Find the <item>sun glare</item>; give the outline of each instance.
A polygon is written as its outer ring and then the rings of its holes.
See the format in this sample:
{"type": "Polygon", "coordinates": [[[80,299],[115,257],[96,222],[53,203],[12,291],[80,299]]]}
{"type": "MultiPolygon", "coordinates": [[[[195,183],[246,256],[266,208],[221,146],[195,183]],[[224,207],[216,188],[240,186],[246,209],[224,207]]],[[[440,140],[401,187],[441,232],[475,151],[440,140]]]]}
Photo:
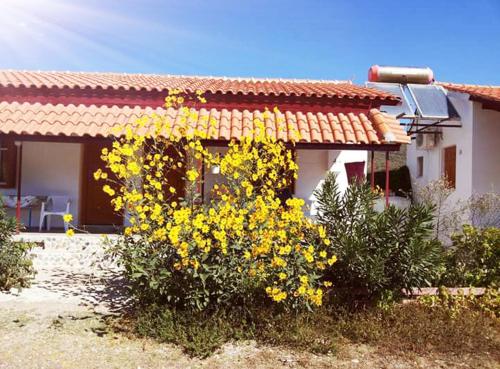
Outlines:
{"type": "Polygon", "coordinates": [[[83,68],[81,59],[78,52],[120,62],[136,63],[132,57],[117,50],[115,46],[125,41],[122,34],[114,29],[121,28],[131,28],[135,26],[133,19],[109,9],[91,7],[84,1],[62,0],[0,0],[0,46],[3,56],[3,62],[9,65],[22,65],[24,60],[33,60],[38,64],[39,59],[56,58],[66,65],[83,68]],[[108,40],[115,40],[115,44],[110,44],[108,40]],[[115,27],[108,27],[111,23],[115,27]]]}

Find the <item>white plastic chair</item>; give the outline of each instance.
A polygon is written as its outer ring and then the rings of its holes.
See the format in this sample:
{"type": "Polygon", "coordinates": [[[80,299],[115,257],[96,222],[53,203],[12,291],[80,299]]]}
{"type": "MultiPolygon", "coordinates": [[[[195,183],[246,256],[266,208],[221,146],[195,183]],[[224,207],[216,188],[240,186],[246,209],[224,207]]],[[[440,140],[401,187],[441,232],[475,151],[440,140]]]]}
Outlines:
{"type": "MultiPolygon", "coordinates": [[[[70,213],[70,205],[71,203],[69,197],[65,196],[49,196],[46,202],[42,202],[40,213],[40,217],[39,230],[41,232],[44,222],[45,217],[47,217],[47,230],[51,230],[51,216],[59,216],[64,217],[64,215],[70,213]]],[[[68,223],[64,222],[64,228],[66,232],[68,229],[68,223]]]]}

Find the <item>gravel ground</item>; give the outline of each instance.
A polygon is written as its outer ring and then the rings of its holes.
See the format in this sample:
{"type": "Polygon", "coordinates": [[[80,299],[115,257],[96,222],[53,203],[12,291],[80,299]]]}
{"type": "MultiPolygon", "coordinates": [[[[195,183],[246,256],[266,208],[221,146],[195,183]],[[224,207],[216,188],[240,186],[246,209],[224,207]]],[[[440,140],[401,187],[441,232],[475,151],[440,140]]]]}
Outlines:
{"type": "Polygon", "coordinates": [[[316,355],[309,353],[290,351],[282,348],[262,347],[250,342],[226,345],[210,358],[203,360],[189,358],[177,347],[148,340],[135,338],[112,331],[105,322],[126,305],[127,301],[118,273],[118,269],[113,263],[103,260],[102,238],[93,235],[77,236],[70,239],[63,235],[33,235],[21,236],[32,241],[44,241],[46,247],[33,250],[35,268],[39,271],[31,288],[19,292],[0,293],[0,369],[61,368],[79,369],[104,368],[136,369],[177,368],[347,368],[371,369],[442,368],[500,368],[490,356],[456,356],[449,354],[429,354],[422,357],[411,353],[399,354],[389,354],[381,348],[346,343],[336,355],[316,355]]]}
{"type": "MultiPolygon", "coordinates": [[[[109,313],[119,309],[126,302],[118,269],[115,264],[105,257],[103,245],[104,237],[100,235],[77,235],[71,238],[63,234],[23,234],[15,237],[15,239],[41,243],[44,245],[35,247],[32,252],[34,266],[37,273],[34,281],[31,287],[20,292],[14,290],[9,294],[0,294],[0,306],[20,310],[28,310],[35,309],[37,313],[44,315],[67,311],[74,312],[79,312],[91,310],[101,313],[109,313]]],[[[110,238],[116,237],[111,234],[110,238]]]]}

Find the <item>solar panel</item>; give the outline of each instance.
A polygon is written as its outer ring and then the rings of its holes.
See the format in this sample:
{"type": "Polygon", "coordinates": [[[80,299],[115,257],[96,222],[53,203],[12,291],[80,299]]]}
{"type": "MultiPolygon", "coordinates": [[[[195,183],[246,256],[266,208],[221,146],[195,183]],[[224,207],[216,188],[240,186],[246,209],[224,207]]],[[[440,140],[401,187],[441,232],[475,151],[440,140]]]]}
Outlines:
{"type": "Polygon", "coordinates": [[[432,85],[408,84],[407,87],[416,106],[419,116],[424,119],[450,119],[459,118],[459,115],[444,91],[440,86],[432,85]]]}
{"type": "Polygon", "coordinates": [[[384,91],[397,96],[401,98],[401,103],[397,105],[381,105],[380,110],[392,115],[397,116],[402,116],[408,118],[414,118],[415,116],[416,107],[408,97],[403,88],[401,84],[393,83],[367,82],[366,85],[368,87],[373,88],[384,91]]]}

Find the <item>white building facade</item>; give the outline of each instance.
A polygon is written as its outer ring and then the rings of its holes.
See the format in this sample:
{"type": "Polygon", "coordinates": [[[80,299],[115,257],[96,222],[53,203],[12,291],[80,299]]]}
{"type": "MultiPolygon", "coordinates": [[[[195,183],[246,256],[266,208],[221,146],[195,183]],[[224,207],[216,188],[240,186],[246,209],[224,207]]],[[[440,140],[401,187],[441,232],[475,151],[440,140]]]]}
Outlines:
{"type": "Polygon", "coordinates": [[[490,192],[500,193],[500,110],[488,109],[483,102],[472,99],[473,95],[463,92],[449,90],[447,95],[461,117],[461,127],[452,128],[444,127],[429,140],[426,136],[419,138],[419,143],[415,138],[407,149],[407,164],[410,170],[414,189],[446,176],[454,189],[449,201],[463,201],[468,199],[473,195],[478,195],[490,192]]]}

